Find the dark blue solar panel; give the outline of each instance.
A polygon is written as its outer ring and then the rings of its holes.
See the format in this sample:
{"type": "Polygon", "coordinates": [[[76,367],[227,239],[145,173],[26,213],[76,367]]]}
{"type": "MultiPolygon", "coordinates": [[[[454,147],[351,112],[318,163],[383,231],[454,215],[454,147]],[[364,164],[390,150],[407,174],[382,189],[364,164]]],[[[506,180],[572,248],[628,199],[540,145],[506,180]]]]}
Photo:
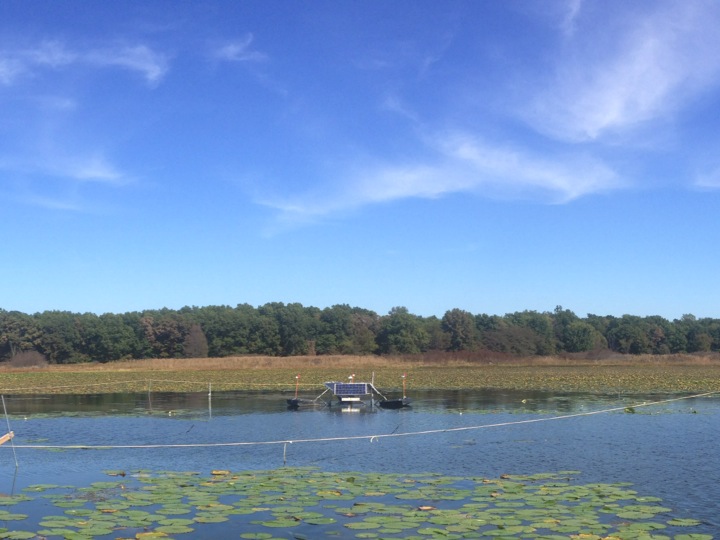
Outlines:
{"type": "Polygon", "coordinates": [[[367,383],[334,383],[333,392],[338,396],[350,396],[365,395],[370,393],[367,387],[367,383]]]}

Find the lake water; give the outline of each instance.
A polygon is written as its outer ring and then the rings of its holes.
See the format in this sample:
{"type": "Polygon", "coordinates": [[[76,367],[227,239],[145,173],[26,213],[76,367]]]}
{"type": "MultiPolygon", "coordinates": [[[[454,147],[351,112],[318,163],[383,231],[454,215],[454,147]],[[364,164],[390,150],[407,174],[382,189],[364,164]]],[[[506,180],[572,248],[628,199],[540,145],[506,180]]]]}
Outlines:
{"type": "Polygon", "coordinates": [[[351,412],[335,407],[287,411],[284,396],[276,393],[118,394],[73,396],[4,396],[14,440],[0,447],[0,493],[11,494],[38,483],[82,486],[108,478],[103,471],[144,469],[210,472],[215,469],[264,470],[288,466],[314,466],[324,471],[397,472],[430,472],[458,476],[497,478],[503,475],[579,470],[578,482],[630,482],[640,494],[662,498],[662,504],[673,509],[673,517],[698,519],[703,523],[692,531],[716,535],[720,530],[720,395],[683,399],[643,407],[638,405],[682,396],[563,395],[525,392],[427,392],[413,393],[413,406],[396,411],[368,407],[351,412]],[[73,446],[109,446],[105,449],[68,449],[73,446]],[[623,409],[635,405],[633,414],[623,409]],[[584,415],[610,409],[615,411],[584,415]]]}

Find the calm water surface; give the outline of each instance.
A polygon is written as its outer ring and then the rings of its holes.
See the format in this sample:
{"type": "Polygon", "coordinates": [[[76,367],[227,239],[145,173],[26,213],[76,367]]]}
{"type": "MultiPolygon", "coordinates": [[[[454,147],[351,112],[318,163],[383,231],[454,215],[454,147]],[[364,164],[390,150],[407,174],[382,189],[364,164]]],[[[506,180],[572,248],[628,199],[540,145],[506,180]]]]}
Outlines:
{"type": "Polygon", "coordinates": [[[14,447],[7,443],[0,448],[0,493],[12,493],[36,483],[83,485],[108,478],[103,470],[168,470],[209,472],[214,469],[272,469],[283,466],[315,466],[327,471],[426,472],[478,477],[579,470],[578,482],[630,482],[641,495],[661,497],[676,517],[691,517],[703,521],[702,531],[717,535],[720,530],[720,396],[694,398],[635,408],[635,414],[625,412],[623,407],[680,396],[563,395],[521,392],[415,392],[412,407],[400,410],[369,408],[351,413],[334,407],[291,412],[285,409],[285,394],[237,392],[204,394],[122,394],[71,396],[4,396],[11,429],[15,432],[14,447]],[[222,443],[254,443],[222,446],[88,449],[38,449],[31,446],[100,446],[218,444],[222,443]],[[612,409],[617,411],[559,419],[555,417],[612,409]],[[404,436],[372,438],[389,434],[404,436]]]}

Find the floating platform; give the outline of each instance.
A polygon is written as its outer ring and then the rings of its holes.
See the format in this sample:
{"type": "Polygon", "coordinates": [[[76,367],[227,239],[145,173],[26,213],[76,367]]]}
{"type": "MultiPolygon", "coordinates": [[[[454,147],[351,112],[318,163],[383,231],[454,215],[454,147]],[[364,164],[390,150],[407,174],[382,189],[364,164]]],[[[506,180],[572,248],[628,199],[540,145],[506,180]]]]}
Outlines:
{"type": "Polygon", "coordinates": [[[373,401],[376,395],[385,400],[385,398],[375,387],[372,383],[364,382],[340,382],[333,381],[324,383],[325,387],[337,398],[340,403],[350,404],[355,403],[362,402],[364,398],[373,401]]]}
{"type": "MultiPolygon", "coordinates": [[[[399,409],[410,405],[410,399],[404,395],[405,389],[403,384],[403,398],[389,399],[376,388],[372,382],[356,382],[330,381],[324,383],[326,390],[314,399],[306,399],[297,397],[297,385],[296,389],[296,397],[286,400],[289,409],[294,410],[301,408],[308,408],[320,405],[332,406],[332,400],[325,402],[321,398],[328,393],[332,394],[340,405],[349,410],[356,410],[367,405],[388,409],[399,409]]],[[[403,375],[403,383],[405,378],[403,375]]]]}
{"type": "Polygon", "coordinates": [[[378,404],[381,408],[390,409],[398,409],[410,406],[411,400],[405,396],[401,398],[391,399],[387,399],[379,401],[378,404]]]}

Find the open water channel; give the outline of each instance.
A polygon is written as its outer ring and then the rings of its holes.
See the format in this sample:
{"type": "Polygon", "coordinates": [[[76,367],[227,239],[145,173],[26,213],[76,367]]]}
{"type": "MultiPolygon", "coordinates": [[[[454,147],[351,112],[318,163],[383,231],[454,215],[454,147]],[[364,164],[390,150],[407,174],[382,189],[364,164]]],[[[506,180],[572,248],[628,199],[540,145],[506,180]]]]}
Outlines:
{"type": "MultiPolygon", "coordinates": [[[[720,538],[720,395],[693,397],[677,396],[564,395],[522,392],[425,391],[412,394],[413,406],[395,411],[368,407],[349,412],[336,406],[287,411],[283,394],[238,392],[175,394],[106,394],[75,396],[4,396],[8,422],[16,437],[0,447],[0,495],[13,495],[39,484],[83,486],[108,479],[107,471],[198,471],[208,476],[213,470],[279,470],[284,467],[314,467],[326,472],[432,473],[473,478],[498,478],[504,474],[519,475],[577,470],[575,481],[583,484],[628,482],[642,496],[661,498],[673,518],[698,520],[691,532],[720,538]]],[[[178,536],[184,538],[240,537],[243,516],[235,516],[231,526],[219,525],[178,536]]],[[[308,537],[289,532],[273,531],[277,538],[308,537]]],[[[32,507],[25,503],[17,511],[33,514],[32,507]]],[[[356,538],[352,532],[335,537],[356,538]]],[[[35,511],[48,513],[47,502],[41,509],[35,511]]]]}

